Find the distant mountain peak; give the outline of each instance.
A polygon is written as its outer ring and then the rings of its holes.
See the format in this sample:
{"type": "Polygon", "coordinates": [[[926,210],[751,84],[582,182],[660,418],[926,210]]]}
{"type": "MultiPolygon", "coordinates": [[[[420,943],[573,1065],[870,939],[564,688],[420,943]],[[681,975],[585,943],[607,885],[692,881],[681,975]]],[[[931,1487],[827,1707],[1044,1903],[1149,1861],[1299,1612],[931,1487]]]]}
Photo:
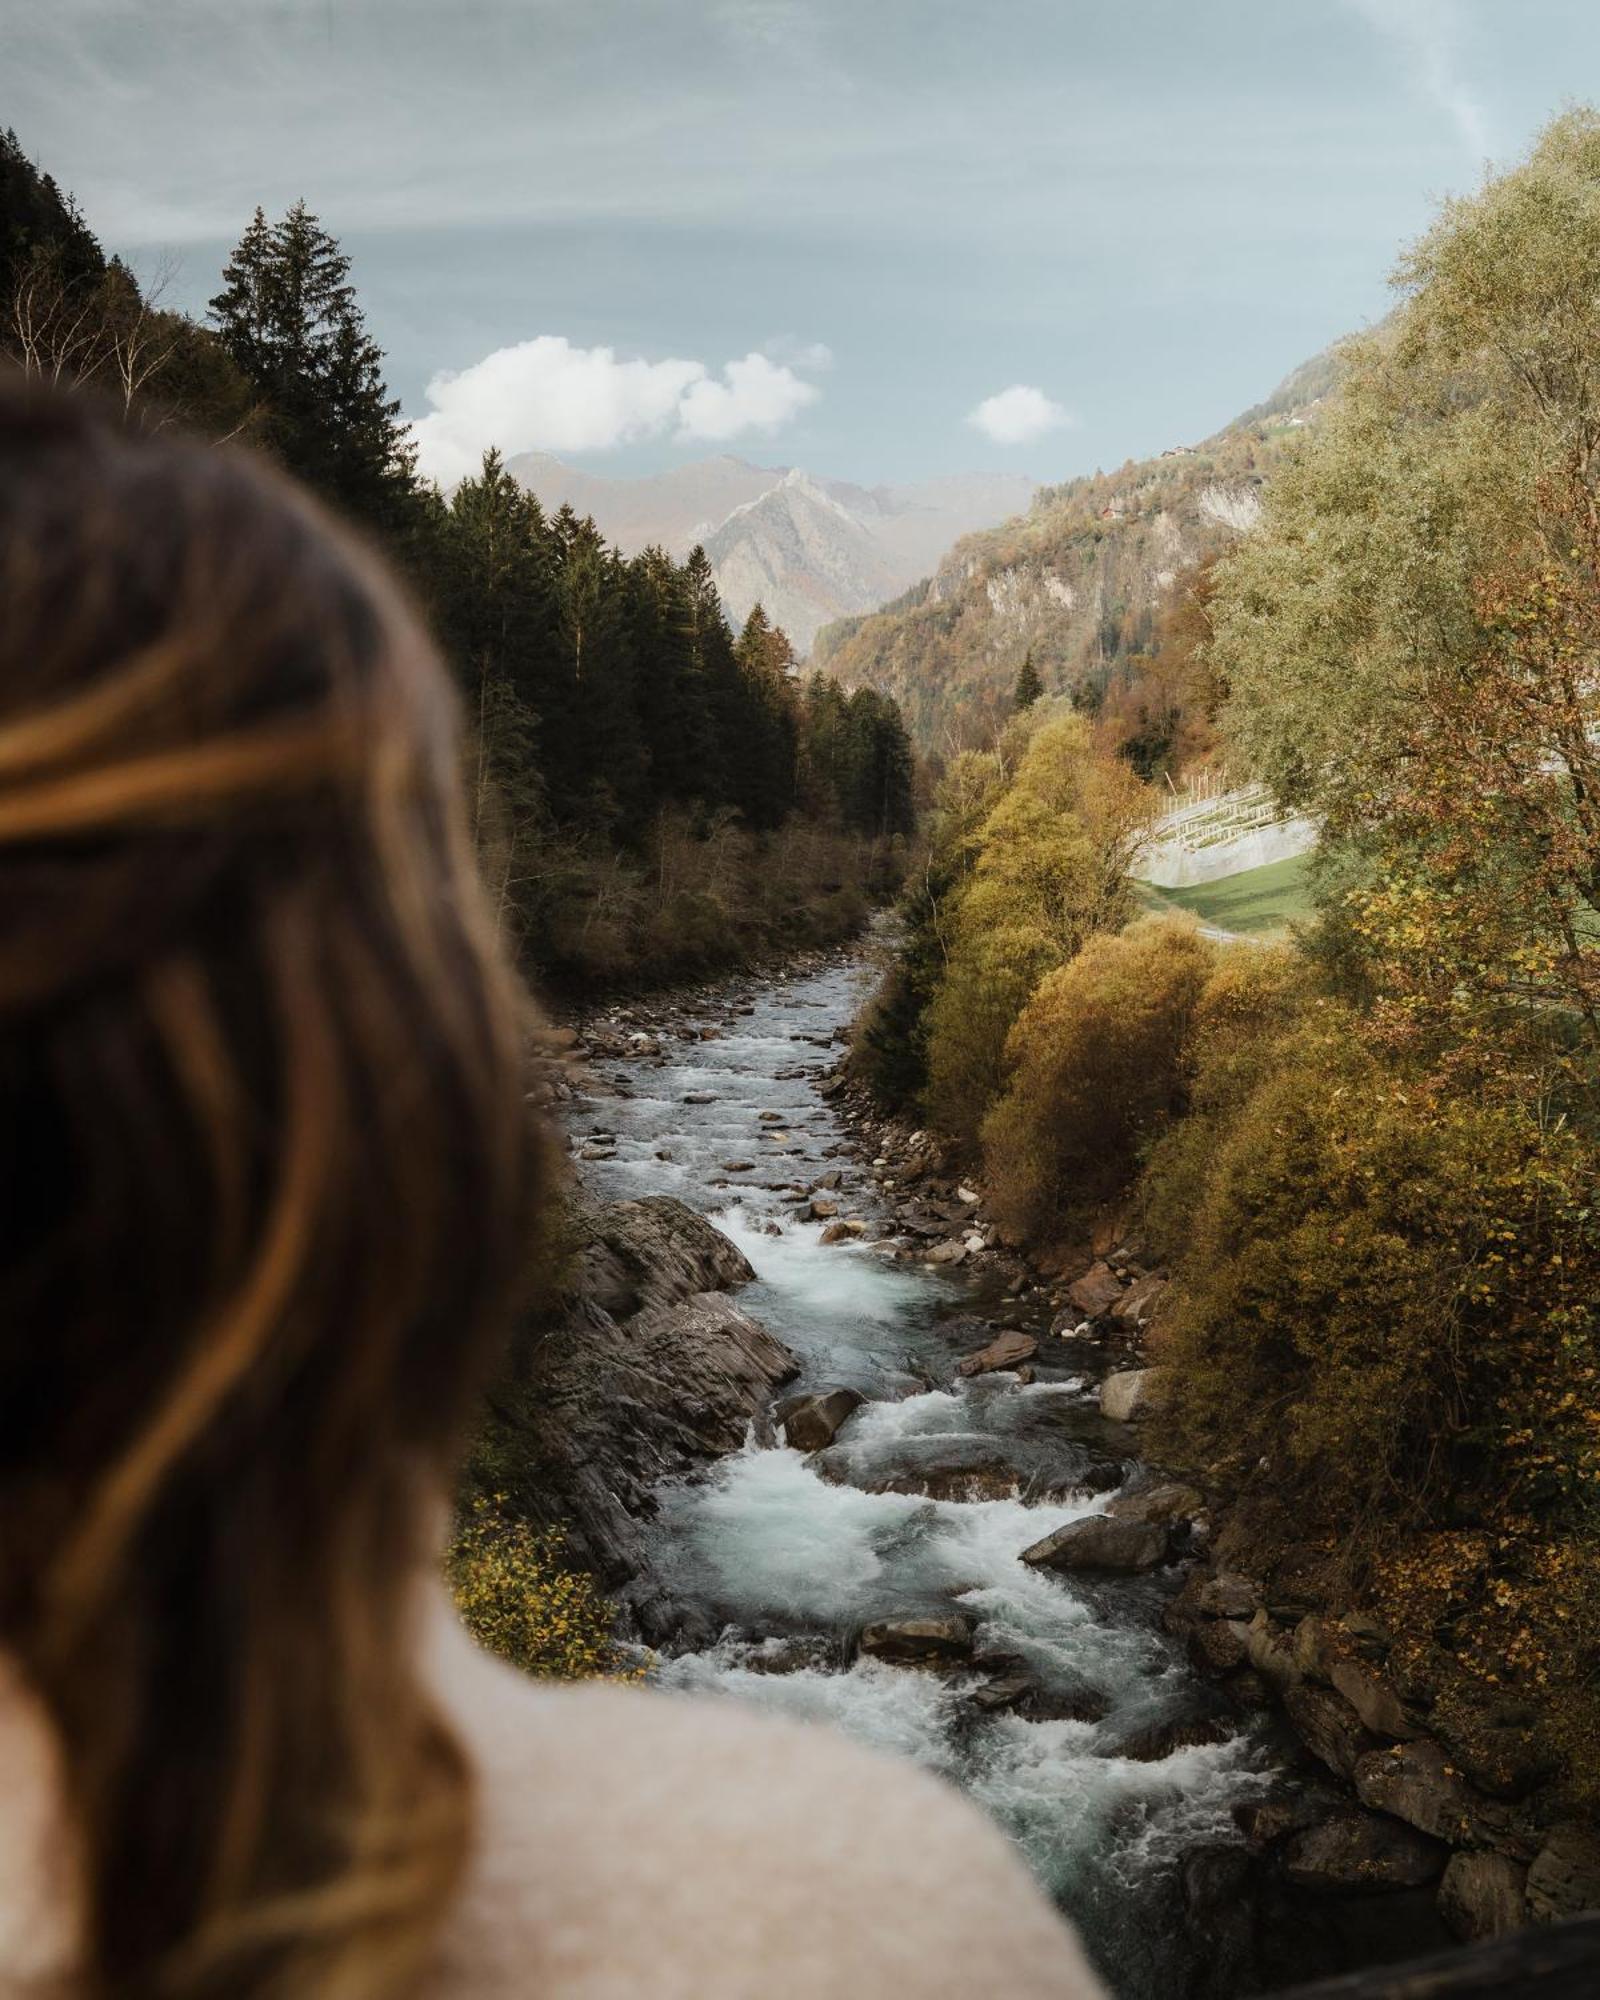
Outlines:
{"type": "Polygon", "coordinates": [[[551,510],[565,504],[588,516],[628,554],[656,543],[681,559],[696,544],[704,545],[729,617],[740,623],[758,600],[803,656],[822,624],[885,604],[932,568],[961,535],[996,523],[1028,503],[1036,483],[1018,476],[955,478],[909,487],[865,487],[820,476],[800,466],[760,467],[727,452],[632,479],[592,473],[539,451],[511,458],[508,469],[551,510]]]}

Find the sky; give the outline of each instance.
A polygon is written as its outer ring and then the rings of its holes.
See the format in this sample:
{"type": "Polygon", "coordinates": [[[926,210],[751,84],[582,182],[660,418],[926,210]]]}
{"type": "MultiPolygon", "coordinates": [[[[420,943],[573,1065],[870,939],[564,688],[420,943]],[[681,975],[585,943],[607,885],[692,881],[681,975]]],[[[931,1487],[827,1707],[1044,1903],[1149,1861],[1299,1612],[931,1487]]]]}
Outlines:
{"type": "Polygon", "coordinates": [[[200,313],[256,204],[275,215],[302,197],[340,240],[428,471],[448,482],[473,466],[485,446],[549,450],[597,472],[640,473],[718,451],[871,484],[974,471],[1022,471],[1052,481],[1203,437],[1267,394],[1294,365],[1387,309],[1387,272],[1442,199],[1512,161],[1563,104],[1600,98],[1600,5],[1590,0],[95,0],[0,0],[0,119],[76,199],[103,242],[145,275],[167,274],[166,300],[200,313]]]}

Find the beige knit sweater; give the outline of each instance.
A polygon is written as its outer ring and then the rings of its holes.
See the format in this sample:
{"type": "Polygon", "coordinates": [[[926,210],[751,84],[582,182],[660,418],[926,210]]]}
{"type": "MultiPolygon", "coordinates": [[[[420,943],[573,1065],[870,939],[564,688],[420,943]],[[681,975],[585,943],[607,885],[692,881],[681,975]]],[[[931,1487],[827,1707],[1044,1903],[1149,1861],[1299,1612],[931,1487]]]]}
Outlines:
{"type": "MultiPolygon", "coordinates": [[[[908,1766],[863,1752],[823,1727],[775,1723],[726,1704],[624,1688],[539,1686],[478,1652],[447,1612],[436,1613],[429,1643],[431,1670],[480,1773],[478,1856],[448,1938],[435,2000],[557,1996],[567,2000],[829,2000],[968,2000],[975,1991],[1018,2000],[1098,2000],[1101,1992],[1072,1937],[997,1831],[948,1787],[908,1766]]],[[[52,1864],[54,1799],[50,1744],[25,1691],[0,1675],[0,1995],[10,2000],[70,1958],[69,1899],[52,1864]]]]}

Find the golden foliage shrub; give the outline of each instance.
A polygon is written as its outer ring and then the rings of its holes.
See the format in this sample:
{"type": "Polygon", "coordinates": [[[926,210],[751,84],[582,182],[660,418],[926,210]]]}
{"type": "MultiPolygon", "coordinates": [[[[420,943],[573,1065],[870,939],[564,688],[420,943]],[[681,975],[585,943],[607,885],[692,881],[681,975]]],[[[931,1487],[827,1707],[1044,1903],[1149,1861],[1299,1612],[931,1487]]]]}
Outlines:
{"type": "Polygon", "coordinates": [[[563,1537],[559,1529],[537,1530],[478,1496],[458,1529],[447,1556],[447,1574],[461,1618],[480,1644],[534,1676],[567,1680],[617,1675],[622,1663],[612,1633],[613,1611],[587,1573],[570,1568],[563,1560],[563,1537]]]}
{"type": "Polygon", "coordinates": [[[1440,1092],[1397,1070],[1372,1043],[1368,1024],[1334,1002],[1310,1000],[1297,1027],[1287,1027],[1269,992],[1237,993],[1234,1017],[1201,1028],[1192,1117],[1158,1145],[1149,1170],[1151,1208],[1195,1201],[1165,1333],[1173,1385],[1151,1439],[1162,1457],[1200,1469],[1219,1488],[1265,1497],[1295,1534],[1341,1550],[1355,1582],[1395,1631],[1394,1666],[1433,1699],[1438,1727],[1465,1736],[1508,1705],[1527,1711],[1576,1798],[1600,1796],[1600,1387],[1600,1224],[1593,1205],[1593,1151],[1571,1127],[1509,1100],[1440,1092]]]}
{"type": "Polygon", "coordinates": [[[1219,951],[1193,1012],[1187,1064],[1187,1114],[1156,1137],[1141,1185],[1142,1224],[1157,1256],[1175,1259],[1187,1245],[1220,1141],[1250,1095],[1270,1073],[1281,1042],[1326,1005],[1311,990],[1311,970],[1298,950],[1285,945],[1219,951]]]}
{"type": "Polygon", "coordinates": [[[1128,1188],[1144,1150],[1185,1105],[1190,1028],[1217,954],[1188,919],[1146,919],[1119,935],[1094,937],[1072,961],[1046,975],[1014,1025],[1007,1047],[1011,1077],[1005,1094],[982,1124],[983,1149],[993,1211],[1003,1226],[1027,1242],[1049,1241],[1128,1188]]]}
{"type": "Polygon", "coordinates": [[[1028,739],[1011,782],[991,807],[975,837],[971,873],[949,899],[944,971],[926,1015],[927,1109],[934,1125],[975,1151],[983,1118],[1005,1085],[1007,1036],[1043,973],[1071,958],[1094,932],[1120,927],[1131,911],[1127,869],[1150,810],[1148,794],[1127,768],[1096,756],[1083,719],[1069,712],[1044,714],[1028,739]]]}

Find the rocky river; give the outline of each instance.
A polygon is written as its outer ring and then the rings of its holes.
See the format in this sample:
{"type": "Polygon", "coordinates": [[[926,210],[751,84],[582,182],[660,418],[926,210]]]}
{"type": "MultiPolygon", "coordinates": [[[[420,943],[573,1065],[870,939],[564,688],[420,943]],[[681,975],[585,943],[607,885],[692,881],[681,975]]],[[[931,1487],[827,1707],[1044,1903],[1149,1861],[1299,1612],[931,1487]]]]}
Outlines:
{"type": "Polygon", "coordinates": [[[946,1775],[995,1815],[1081,1930],[1122,2000],[1218,1989],[1196,1965],[1197,1933],[1183,1922],[1186,1861],[1238,1844],[1237,1813],[1275,1788],[1278,1760],[1264,1725],[1224,1703],[1161,1627],[1187,1537],[1205,1531],[1139,1461],[1136,1434],[1101,1411],[1098,1380],[1115,1353],[1077,1332],[1078,1311],[993,1245],[971,1190],[955,1186],[939,1206],[907,1197],[889,1158],[864,1153],[839,1110],[833,1072],[868,975],[862,958],[841,957],[597,1016],[570,1051],[559,1093],[584,1184],[602,1202],[672,1197],[709,1218],[749,1263],[734,1314],[774,1335],[792,1357],[774,1418],[758,1410],[741,1444],[704,1470],[659,1481],[649,1497],[643,1566],[660,1683],[819,1720],[946,1775]],[[1051,1567],[1049,1550],[1079,1543],[1073,1568],[1051,1567]]]}
{"type": "Polygon", "coordinates": [[[1006,1248],[931,1139],[878,1119],[841,1072],[841,1055],[871,974],[868,948],[595,1013],[546,1032],[539,1096],[564,1129],[578,1172],[550,1246],[543,1303],[521,1326],[475,1453],[476,1472],[522,1518],[558,1527],[613,1600],[652,1677],[667,1686],[819,1720],[946,1776],[997,1818],[1080,1929],[1118,2000],[1235,2000],[1600,1908],[1600,1838],[1561,1798],[1558,1771],[1523,1704],[1447,1713],[1340,1575],[1331,1546],[1286,1535],[1268,1494],[1224,1504],[1144,1461],[1140,1429],[1164,1274],[1145,1268],[1137,1241],[1105,1239],[1093,1268],[1047,1273],[1006,1248]]]}

